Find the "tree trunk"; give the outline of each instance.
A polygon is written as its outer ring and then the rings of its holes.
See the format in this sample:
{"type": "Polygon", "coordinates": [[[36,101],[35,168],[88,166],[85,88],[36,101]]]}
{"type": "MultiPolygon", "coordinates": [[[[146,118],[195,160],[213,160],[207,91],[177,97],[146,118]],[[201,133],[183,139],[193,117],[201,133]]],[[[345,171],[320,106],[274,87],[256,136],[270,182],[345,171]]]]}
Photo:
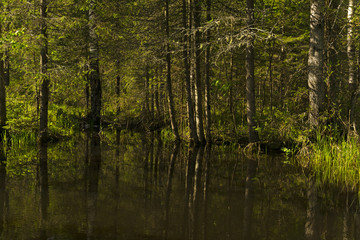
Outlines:
{"type": "Polygon", "coordinates": [[[89,72],[90,94],[90,104],[91,106],[89,119],[91,126],[96,129],[100,128],[101,116],[101,107],[102,103],[101,102],[102,94],[100,74],[99,65],[99,50],[98,37],[96,31],[96,0],[90,0],[89,5],[89,19],[88,23],[89,31],[89,72]]]}
{"type": "Polygon", "coordinates": [[[309,96],[310,110],[309,116],[310,126],[313,128],[319,126],[321,113],[323,112],[325,96],[325,85],[322,74],[323,68],[323,55],[324,33],[324,22],[323,18],[324,4],[324,0],[311,0],[310,17],[310,43],[308,65],[309,72],[308,77],[309,96]]]}
{"type": "Polygon", "coordinates": [[[176,121],[176,116],[174,103],[172,91],[171,69],[171,60],[170,47],[169,40],[170,36],[169,21],[169,0],[166,0],[165,18],[166,28],[166,33],[167,37],[166,41],[166,62],[167,70],[166,87],[168,95],[169,111],[171,123],[172,130],[175,137],[176,141],[179,141],[180,139],[177,122],[176,121]]]}
{"type": "Polygon", "coordinates": [[[200,37],[200,30],[199,30],[201,22],[201,0],[194,0],[193,5],[194,3],[194,16],[195,38],[195,103],[196,121],[198,134],[200,142],[204,143],[205,139],[203,123],[203,105],[202,107],[203,101],[202,92],[201,69],[201,51],[200,46],[201,42],[200,37]]]}
{"type": "Polygon", "coordinates": [[[116,88],[117,104],[117,117],[120,113],[120,79],[121,81],[120,76],[117,76],[116,81],[116,88]]]}
{"type": "Polygon", "coordinates": [[[355,109],[356,101],[358,97],[356,93],[357,85],[355,62],[355,47],[353,37],[353,10],[354,12],[353,0],[349,0],[348,6],[347,21],[348,19],[347,40],[347,48],[348,66],[348,70],[349,76],[348,80],[351,99],[350,102],[350,109],[349,111],[350,123],[355,130],[355,122],[354,118],[355,114],[355,109]]]}
{"type": "MultiPolygon", "coordinates": [[[[6,124],[6,95],[5,86],[6,76],[4,67],[3,54],[2,50],[0,50],[0,125],[1,131],[6,124]]],[[[2,26],[0,22],[0,38],[2,35],[2,26]]]]}
{"type": "Polygon", "coordinates": [[[144,85],[145,97],[143,105],[143,111],[144,117],[147,121],[148,120],[150,119],[150,115],[149,98],[149,84],[150,78],[149,71],[149,67],[147,64],[145,67],[145,83],[144,85]]]}
{"type": "Polygon", "coordinates": [[[49,91],[49,84],[50,80],[47,72],[48,66],[47,67],[48,61],[48,50],[47,27],[46,21],[47,17],[47,0],[41,0],[40,7],[40,17],[41,15],[40,23],[41,45],[40,52],[41,50],[40,57],[40,73],[41,77],[40,96],[40,120],[39,135],[39,139],[40,143],[44,143],[46,141],[48,129],[48,113],[49,91]]]}
{"type": "MultiPolygon", "coordinates": [[[[5,86],[9,86],[10,82],[10,50],[11,46],[7,46],[6,45],[4,55],[5,53],[4,60],[4,72],[5,82],[5,86]]],[[[10,21],[8,20],[4,22],[4,28],[5,32],[8,32],[10,29],[10,21]]],[[[9,17],[10,15],[10,9],[9,5],[7,5],[6,10],[6,16],[9,17]]],[[[1,35],[1,30],[0,31],[0,37],[1,35]]],[[[1,25],[0,27],[1,28],[1,25]]]]}
{"type": "Polygon", "coordinates": [[[245,65],[246,71],[246,87],[247,109],[247,120],[249,135],[249,142],[258,142],[259,140],[258,132],[255,129],[257,125],[255,120],[256,114],[256,107],[255,88],[254,65],[254,33],[253,29],[254,19],[254,0],[247,0],[247,27],[249,32],[249,36],[247,40],[246,53],[246,61],[245,65]]]}
{"type": "Polygon", "coordinates": [[[185,73],[186,94],[187,103],[188,117],[190,132],[190,141],[194,141],[197,142],[199,141],[196,128],[194,117],[194,113],[192,97],[191,90],[190,69],[189,59],[188,48],[188,34],[189,34],[187,22],[187,9],[186,0],[183,0],[183,26],[184,30],[183,39],[183,54],[185,73]]]}
{"type": "MultiPolygon", "coordinates": [[[[210,30],[207,31],[206,40],[207,44],[205,60],[205,106],[206,112],[205,110],[206,116],[206,137],[208,142],[211,142],[211,98],[210,91],[211,87],[210,82],[210,77],[211,57],[211,47],[210,42],[211,38],[211,34],[210,30]]],[[[211,0],[207,0],[206,5],[207,3],[207,18],[206,16],[207,22],[210,22],[212,18],[211,17],[211,0]]]]}
{"type": "Polygon", "coordinates": [[[326,26],[324,30],[325,32],[324,34],[325,42],[324,46],[328,46],[326,49],[326,54],[323,56],[326,57],[326,64],[327,62],[326,70],[329,74],[326,77],[329,79],[328,84],[328,111],[334,116],[331,122],[335,122],[337,117],[337,112],[339,111],[340,103],[339,93],[340,85],[340,81],[341,77],[339,73],[340,71],[340,61],[338,51],[339,46],[338,43],[338,34],[341,30],[338,23],[336,24],[337,19],[339,10],[340,4],[339,0],[333,0],[329,2],[330,6],[329,11],[331,13],[327,13],[325,21],[326,26]]]}

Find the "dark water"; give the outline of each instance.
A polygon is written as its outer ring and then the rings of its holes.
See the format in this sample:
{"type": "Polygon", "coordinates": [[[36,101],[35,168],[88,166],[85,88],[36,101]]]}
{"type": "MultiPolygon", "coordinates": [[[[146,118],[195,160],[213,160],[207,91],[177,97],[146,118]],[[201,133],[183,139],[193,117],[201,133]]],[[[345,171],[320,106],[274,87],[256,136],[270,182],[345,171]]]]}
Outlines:
{"type": "Polygon", "coordinates": [[[111,133],[100,135],[85,135],[73,140],[42,148],[14,146],[6,155],[0,152],[0,157],[5,163],[0,166],[0,239],[180,239],[188,240],[255,239],[360,239],[360,230],[356,196],[342,193],[336,189],[321,187],[311,178],[307,178],[300,169],[287,163],[285,157],[264,155],[256,158],[246,157],[236,148],[215,146],[203,148],[194,148],[164,144],[159,138],[151,137],[143,138],[139,135],[122,135],[118,137],[111,133]]]}

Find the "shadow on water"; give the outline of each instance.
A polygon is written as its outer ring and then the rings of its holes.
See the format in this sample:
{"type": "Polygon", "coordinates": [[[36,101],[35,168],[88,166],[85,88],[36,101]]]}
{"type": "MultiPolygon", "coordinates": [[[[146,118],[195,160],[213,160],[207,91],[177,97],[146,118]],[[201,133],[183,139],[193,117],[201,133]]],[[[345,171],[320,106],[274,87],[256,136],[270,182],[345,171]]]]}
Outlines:
{"type": "Polygon", "coordinates": [[[130,135],[117,131],[113,133],[92,134],[88,133],[72,142],[46,146],[31,147],[22,149],[11,149],[7,152],[0,152],[0,239],[67,239],[194,240],[249,240],[261,239],[278,240],[299,239],[358,240],[360,232],[359,202],[357,194],[348,193],[321,185],[313,178],[309,178],[297,167],[286,163],[284,156],[260,155],[253,159],[246,158],[241,150],[220,146],[187,146],[163,142],[158,134],[140,135],[136,134],[130,135]]]}

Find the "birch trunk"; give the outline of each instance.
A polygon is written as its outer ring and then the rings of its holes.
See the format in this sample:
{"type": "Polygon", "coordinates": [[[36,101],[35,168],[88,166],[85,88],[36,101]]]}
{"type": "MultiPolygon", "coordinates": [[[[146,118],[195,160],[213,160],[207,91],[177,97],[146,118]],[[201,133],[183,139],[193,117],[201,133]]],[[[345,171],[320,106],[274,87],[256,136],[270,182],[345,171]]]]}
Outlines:
{"type": "Polygon", "coordinates": [[[176,116],[174,103],[172,89],[171,68],[171,57],[169,39],[170,35],[169,22],[169,0],[166,0],[165,18],[166,24],[166,33],[167,37],[166,42],[167,40],[166,47],[166,63],[167,69],[166,87],[168,96],[169,112],[171,123],[172,130],[175,137],[176,141],[179,141],[180,139],[177,122],[176,121],[176,116]]]}
{"type": "Polygon", "coordinates": [[[200,32],[199,30],[201,22],[201,1],[197,0],[194,0],[193,5],[194,3],[194,17],[195,39],[195,104],[196,120],[197,130],[200,142],[205,142],[205,139],[203,123],[203,105],[202,107],[203,101],[202,92],[201,69],[201,54],[200,43],[201,45],[200,38],[200,32]]]}
{"type": "Polygon", "coordinates": [[[324,4],[324,0],[311,0],[310,13],[310,43],[308,63],[308,76],[309,98],[310,109],[309,116],[310,126],[313,128],[319,126],[321,113],[323,112],[325,96],[325,84],[323,78],[323,65],[324,61],[323,56],[324,34],[324,23],[323,16],[324,4]]]}
{"type": "Polygon", "coordinates": [[[183,24],[184,31],[183,38],[183,54],[185,73],[186,95],[187,105],[188,117],[190,132],[190,141],[199,142],[194,117],[194,113],[191,89],[190,70],[189,54],[188,45],[188,37],[189,31],[187,21],[187,7],[186,0],[183,0],[183,10],[182,8],[183,24]]]}

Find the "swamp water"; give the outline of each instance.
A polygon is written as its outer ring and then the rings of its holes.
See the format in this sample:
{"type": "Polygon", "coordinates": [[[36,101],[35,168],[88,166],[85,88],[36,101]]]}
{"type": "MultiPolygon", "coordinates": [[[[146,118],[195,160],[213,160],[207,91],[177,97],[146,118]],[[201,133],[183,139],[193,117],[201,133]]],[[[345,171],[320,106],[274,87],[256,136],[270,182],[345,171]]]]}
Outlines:
{"type": "Polygon", "coordinates": [[[59,143],[38,150],[36,146],[19,147],[13,146],[6,154],[0,154],[5,163],[0,166],[0,239],[122,239],[126,240],[147,239],[211,240],[232,239],[253,240],[264,239],[360,239],[360,217],[357,213],[357,202],[353,196],[323,187],[315,187],[314,181],[307,178],[299,168],[289,164],[284,156],[262,155],[256,159],[247,159],[238,149],[216,146],[192,149],[185,146],[174,146],[164,143],[157,138],[143,140],[140,135],[123,135],[118,138],[111,134],[105,134],[100,137],[96,135],[83,135],[73,140],[59,143]]]}

